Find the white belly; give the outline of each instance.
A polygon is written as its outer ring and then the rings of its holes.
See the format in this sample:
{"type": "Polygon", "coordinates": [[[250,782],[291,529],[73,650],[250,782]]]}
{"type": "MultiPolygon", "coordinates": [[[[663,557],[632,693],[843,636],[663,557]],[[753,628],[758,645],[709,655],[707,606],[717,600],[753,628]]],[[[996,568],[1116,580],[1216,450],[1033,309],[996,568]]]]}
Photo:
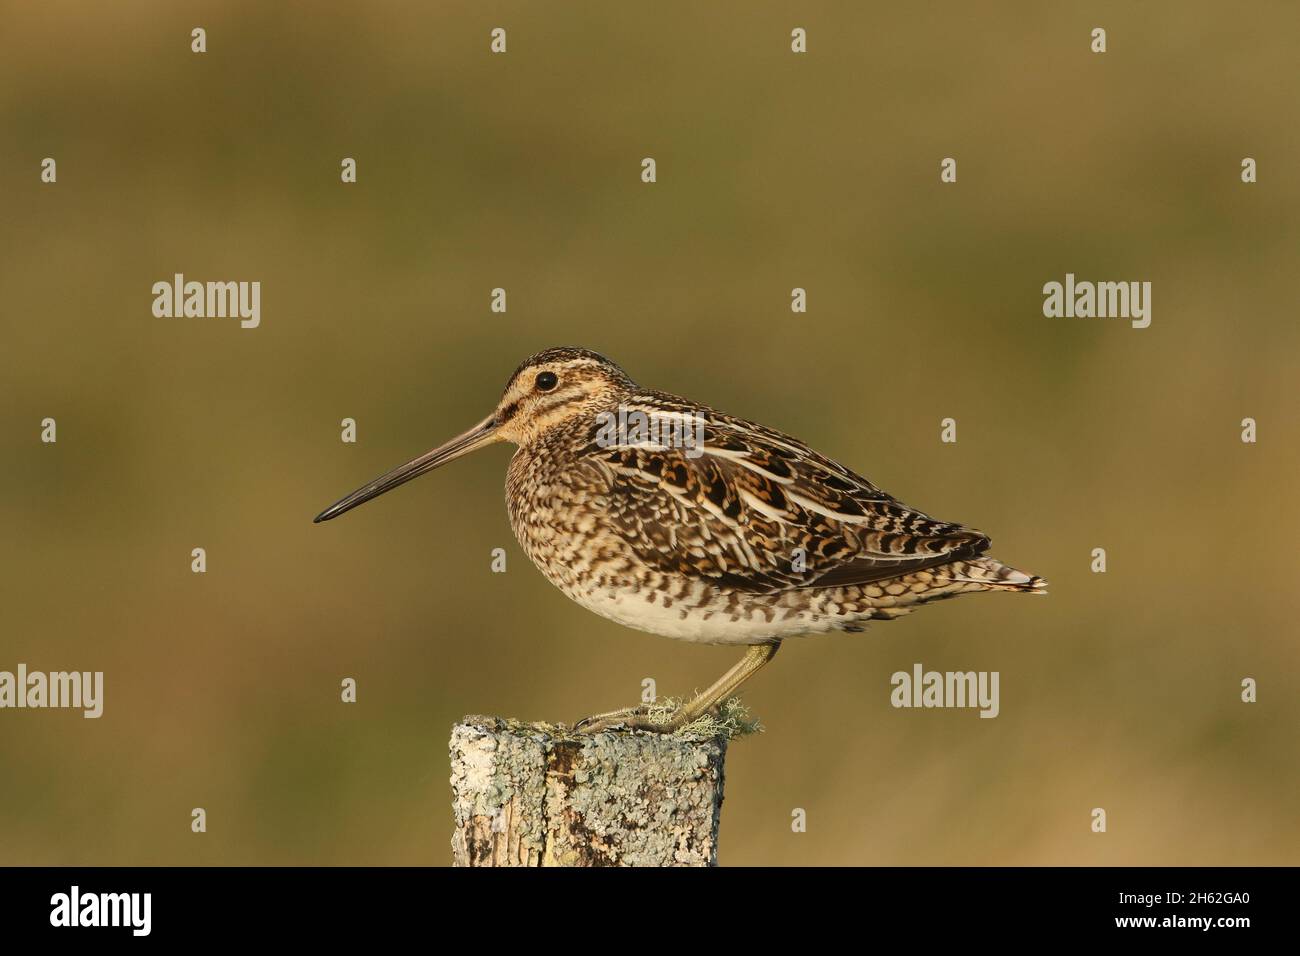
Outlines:
{"type": "Polygon", "coordinates": [[[704,609],[677,602],[665,607],[661,594],[655,594],[656,600],[647,602],[645,592],[602,590],[592,593],[569,593],[570,597],[588,610],[628,627],[675,639],[706,644],[751,645],[808,633],[834,629],[836,623],[805,612],[769,621],[761,607],[737,614],[722,609],[710,614],[704,609]]]}

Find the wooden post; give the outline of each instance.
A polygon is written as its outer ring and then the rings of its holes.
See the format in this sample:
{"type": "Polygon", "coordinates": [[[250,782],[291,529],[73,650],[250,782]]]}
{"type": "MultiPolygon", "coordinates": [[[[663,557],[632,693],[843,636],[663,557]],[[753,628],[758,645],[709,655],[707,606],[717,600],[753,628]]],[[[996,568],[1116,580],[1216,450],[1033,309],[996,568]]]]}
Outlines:
{"type": "Polygon", "coordinates": [[[716,866],[726,744],[724,735],[705,739],[616,730],[588,736],[572,735],[561,727],[476,716],[466,718],[452,729],[450,749],[455,832],[451,841],[455,866],[716,866]]]}

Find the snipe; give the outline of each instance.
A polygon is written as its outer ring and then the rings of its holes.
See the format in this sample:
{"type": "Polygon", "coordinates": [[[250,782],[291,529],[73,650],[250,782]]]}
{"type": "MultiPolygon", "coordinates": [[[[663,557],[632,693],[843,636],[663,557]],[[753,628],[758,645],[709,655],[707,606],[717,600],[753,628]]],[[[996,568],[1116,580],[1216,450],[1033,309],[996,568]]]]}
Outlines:
{"type": "Polygon", "coordinates": [[[314,521],[329,520],[412,479],[486,445],[505,440],[519,446],[508,468],[506,488],[510,523],[523,550],[550,581],[585,608],[627,626],[686,641],[749,646],[742,661],[663,724],[652,724],[641,707],[594,716],[578,724],[591,732],[617,724],[670,732],[713,708],[769,661],[786,637],[830,630],[859,631],[871,620],[893,620],[924,604],[969,592],[997,590],[1044,593],[1046,582],[984,555],[990,540],[978,531],[932,518],[899,502],[850,470],[785,434],[666,393],[638,387],[614,362],[586,349],[553,347],[526,360],[511,377],[494,412],[463,434],[358,489],[322,512],[314,521]]]}

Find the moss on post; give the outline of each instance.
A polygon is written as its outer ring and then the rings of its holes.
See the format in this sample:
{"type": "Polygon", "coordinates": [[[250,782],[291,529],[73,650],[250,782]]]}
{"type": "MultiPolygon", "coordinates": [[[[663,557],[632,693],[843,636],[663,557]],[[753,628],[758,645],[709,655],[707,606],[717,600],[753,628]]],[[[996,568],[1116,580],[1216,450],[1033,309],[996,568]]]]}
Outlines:
{"type": "Polygon", "coordinates": [[[616,731],[576,736],[563,727],[545,724],[525,724],[493,717],[467,717],[453,728],[450,744],[455,831],[452,841],[455,866],[716,866],[726,737],[616,731]]]}

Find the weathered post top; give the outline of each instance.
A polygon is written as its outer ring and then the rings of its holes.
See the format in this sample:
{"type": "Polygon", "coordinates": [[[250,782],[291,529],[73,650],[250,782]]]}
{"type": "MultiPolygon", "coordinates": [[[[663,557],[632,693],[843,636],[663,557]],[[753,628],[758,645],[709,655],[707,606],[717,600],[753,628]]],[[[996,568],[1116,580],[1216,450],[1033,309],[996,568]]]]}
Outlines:
{"type": "Polygon", "coordinates": [[[494,717],[471,716],[454,726],[450,741],[451,775],[455,829],[452,841],[454,866],[716,866],[727,735],[667,735],[619,730],[580,736],[559,725],[521,723],[494,717]]]}

